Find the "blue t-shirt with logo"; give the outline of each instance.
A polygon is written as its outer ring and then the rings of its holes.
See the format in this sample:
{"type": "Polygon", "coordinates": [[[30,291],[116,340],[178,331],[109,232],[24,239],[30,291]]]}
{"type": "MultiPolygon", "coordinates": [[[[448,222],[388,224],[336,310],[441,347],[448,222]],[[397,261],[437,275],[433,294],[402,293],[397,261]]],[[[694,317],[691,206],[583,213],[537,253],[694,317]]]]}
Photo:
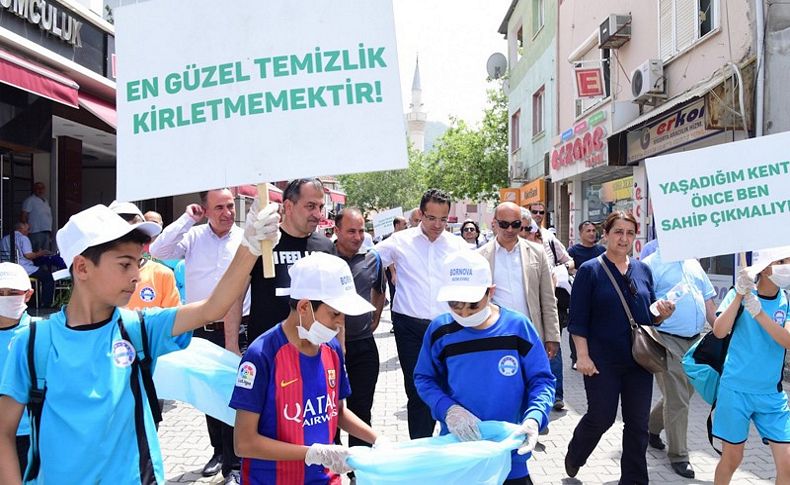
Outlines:
{"type": "MultiPolygon", "coordinates": [[[[444,314],[432,321],[426,332],[414,374],[415,385],[421,398],[431,408],[432,416],[441,422],[441,434],[447,434],[448,430],[444,421],[448,410],[453,404],[459,404],[481,420],[496,420],[519,424],[529,417],[536,420],[542,429],[548,422],[548,414],[554,402],[555,382],[543,344],[529,319],[521,314],[500,306],[500,316],[492,326],[482,330],[463,327],[455,321],[450,313],[444,314]]],[[[513,450],[510,479],[528,476],[527,463],[528,456],[519,455],[513,450]]]]}
{"type": "MultiPolygon", "coordinates": [[[[15,336],[28,327],[30,320],[29,316],[26,311],[22,316],[18,324],[7,328],[0,328],[0,375],[2,375],[2,370],[9,355],[11,347],[11,342],[15,336]]],[[[24,436],[30,434],[30,427],[29,418],[26,410],[22,415],[17,431],[17,436],[24,436]]]]}
{"type": "MultiPolygon", "coordinates": [[[[739,392],[757,394],[772,394],[781,389],[782,373],[784,363],[785,349],[771,337],[747,311],[742,311],[735,323],[721,378],[720,385],[739,392]]],[[[758,295],[763,311],[778,325],[784,328],[788,310],[788,300],[784,291],[780,290],[773,296],[758,295]]],[[[736,291],[732,288],[726,295],[716,313],[723,313],[736,297],[736,291]]]]}
{"type": "MultiPolygon", "coordinates": [[[[342,350],[337,339],[321,345],[318,354],[314,356],[305,355],[289,343],[281,323],[254,340],[242,358],[230,404],[233,409],[248,411],[259,415],[258,434],[288,443],[308,446],[315,443],[332,444],[338,425],[338,407],[351,391],[345,369],[342,350]]],[[[242,483],[253,485],[273,484],[277,483],[321,485],[340,482],[338,475],[319,465],[307,465],[300,461],[277,461],[242,458],[242,483]]]]}
{"type": "MultiPolygon", "coordinates": [[[[131,367],[135,354],[134,346],[121,338],[118,322],[120,315],[117,308],[110,319],[103,322],[72,328],[67,325],[64,311],[52,315],[47,324],[51,325],[51,346],[46,363],[46,380],[47,392],[42,413],[40,443],[41,468],[36,483],[52,483],[127,484],[140,483],[139,458],[134,415],[134,398],[130,387],[131,367]]],[[[191,331],[175,337],[171,336],[177,309],[143,309],[150,353],[155,363],[159,356],[187,347],[191,339],[191,331]]],[[[27,359],[28,330],[23,330],[14,341],[0,381],[0,395],[6,395],[23,404],[27,404],[31,385],[27,359]]],[[[143,391],[146,435],[157,482],[164,483],[164,472],[156,429],[143,391]]],[[[128,335],[140,335],[139,322],[125,322],[128,335]]]]}

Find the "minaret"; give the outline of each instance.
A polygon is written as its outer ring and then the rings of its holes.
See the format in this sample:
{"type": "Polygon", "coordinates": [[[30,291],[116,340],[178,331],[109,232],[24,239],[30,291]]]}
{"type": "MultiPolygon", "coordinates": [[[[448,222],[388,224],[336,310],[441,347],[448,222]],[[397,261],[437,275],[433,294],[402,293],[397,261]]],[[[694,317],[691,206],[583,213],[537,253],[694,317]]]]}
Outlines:
{"type": "Polygon", "coordinates": [[[412,98],[410,106],[411,110],[406,116],[407,122],[407,130],[409,141],[418,151],[423,152],[425,147],[425,129],[427,114],[422,111],[421,90],[419,68],[419,58],[417,58],[412,87],[412,98]]]}

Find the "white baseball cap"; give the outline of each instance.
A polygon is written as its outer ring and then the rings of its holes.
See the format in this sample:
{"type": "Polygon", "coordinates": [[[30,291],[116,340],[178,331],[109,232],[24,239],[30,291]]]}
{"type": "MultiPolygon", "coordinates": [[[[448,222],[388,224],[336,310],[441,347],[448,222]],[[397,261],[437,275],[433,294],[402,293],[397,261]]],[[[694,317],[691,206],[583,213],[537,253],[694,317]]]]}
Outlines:
{"type": "Polygon", "coordinates": [[[68,268],[73,262],[74,257],[81,254],[88,248],[115,240],[137,229],[151,237],[158,235],[162,231],[157,223],[147,222],[135,224],[129,224],[117,214],[104,205],[99,204],[71,216],[68,222],[56,234],[57,245],[61,255],[68,268]]]}
{"type": "Polygon", "coordinates": [[[357,294],[352,274],[348,264],[337,256],[318,252],[300,259],[289,268],[289,273],[291,281],[290,288],[280,288],[276,290],[276,295],[287,295],[296,300],[306,299],[320,301],[330,306],[343,314],[355,316],[376,310],[367,300],[357,294]]]}
{"type": "Polygon", "coordinates": [[[137,215],[142,219],[144,219],[143,213],[141,211],[136,205],[130,202],[120,202],[116,200],[110,204],[109,209],[110,209],[117,214],[137,215]]]}
{"type": "Polygon", "coordinates": [[[752,278],[755,277],[773,262],[787,258],[790,258],[790,246],[783,246],[781,247],[777,247],[753,251],[752,256],[752,265],[746,269],[752,278]]]}
{"type": "Polygon", "coordinates": [[[8,262],[0,263],[0,288],[6,288],[26,291],[32,289],[29,276],[23,267],[17,264],[8,262]]]}
{"type": "Polygon", "coordinates": [[[490,267],[488,262],[483,256],[472,250],[460,250],[449,255],[444,261],[442,269],[442,283],[437,296],[437,301],[455,301],[472,303],[480,301],[486,292],[492,285],[492,276],[490,267]]]}

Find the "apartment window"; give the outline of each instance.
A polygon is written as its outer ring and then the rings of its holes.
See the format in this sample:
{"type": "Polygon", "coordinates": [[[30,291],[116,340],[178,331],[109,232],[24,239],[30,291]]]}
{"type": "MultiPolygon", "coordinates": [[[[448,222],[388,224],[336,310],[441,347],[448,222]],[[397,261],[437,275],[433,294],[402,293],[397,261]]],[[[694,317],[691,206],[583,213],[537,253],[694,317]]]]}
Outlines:
{"type": "Polygon", "coordinates": [[[719,0],[659,0],[659,47],[662,60],[667,60],[691,46],[701,38],[718,28],[719,0]]]}
{"type": "Polygon", "coordinates": [[[520,147],[520,138],[519,134],[520,128],[520,109],[511,115],[511,152],[516,152],[520,147]]]}
{"type": "Polygon", "coordinates": [[[509,51],[509,56],[511,67],[513,67],[520,60],[523,55],[524,37],[523,26],[519,25],[508,37],[509,43],[508,47],[509,51]]]}
{"type": "Polygon", "coordinates": [[[544,0],[533,0],[532,4],[533,16],[533,35],[537,34],[537,33],[543,26],[545,21],[545,17],[544,0]]]}
{"type": "Polygon", "coordinates": [[[545,95],[545,86],[541,86],[539,90],[532,95],[532,135],[535,136],[544,133],[544,117],[545,95]]]}

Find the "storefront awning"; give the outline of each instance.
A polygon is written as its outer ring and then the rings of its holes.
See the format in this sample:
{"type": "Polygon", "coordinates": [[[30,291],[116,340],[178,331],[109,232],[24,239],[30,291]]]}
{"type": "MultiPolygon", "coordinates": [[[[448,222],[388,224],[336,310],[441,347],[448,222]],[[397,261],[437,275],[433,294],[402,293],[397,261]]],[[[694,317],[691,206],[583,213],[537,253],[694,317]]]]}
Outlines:
{"type": "Polygon", "coordinates": [[[341,204],[345,204],[346,200],[346,194],[342,193],[343,192],[336,191],[329,189],[325,189],[325,190],[329,195],[332,202],[341,204]]]}
{"type": "Polygon", "coordinates": [[[0,49],[0,82],[7,84],[39,96],[73,107],[78,109],[78,92],[79,86],[72,80],[34,63],[0,49]]]}
{"type": "Polygon", "coordinates": [[[638,117],[617,130],[616,132],[624,132],[631,131],[632,128],[637,127],[652,119],[657,117],[682,104],[690,100],[704,95],[720,84],[725,81],[725,75],[717,74],[710,79],[697,85],[680,95],[675,97],[656,108],[638,117]]]}
{"type": "MultiPolygon", "coordinates": [[[[257,185],[246,185],[242,186],[237,186],[237,194],[253,198],[258,196],[257,189],[257,185]]],[[[276,202],[280,203],[283,202],[282,191],[273,185],[267,183],[268,189],[270,202],[276,202]]]]}
{"type": "Polygon", "coordinates": [[[110,126],[115,129],[117,126],[117,114],[114,106],[102,100],[86,94],[84,93],[78,93],[78,100],[80,107],[84,108],[92,114],[110,126]]]}

